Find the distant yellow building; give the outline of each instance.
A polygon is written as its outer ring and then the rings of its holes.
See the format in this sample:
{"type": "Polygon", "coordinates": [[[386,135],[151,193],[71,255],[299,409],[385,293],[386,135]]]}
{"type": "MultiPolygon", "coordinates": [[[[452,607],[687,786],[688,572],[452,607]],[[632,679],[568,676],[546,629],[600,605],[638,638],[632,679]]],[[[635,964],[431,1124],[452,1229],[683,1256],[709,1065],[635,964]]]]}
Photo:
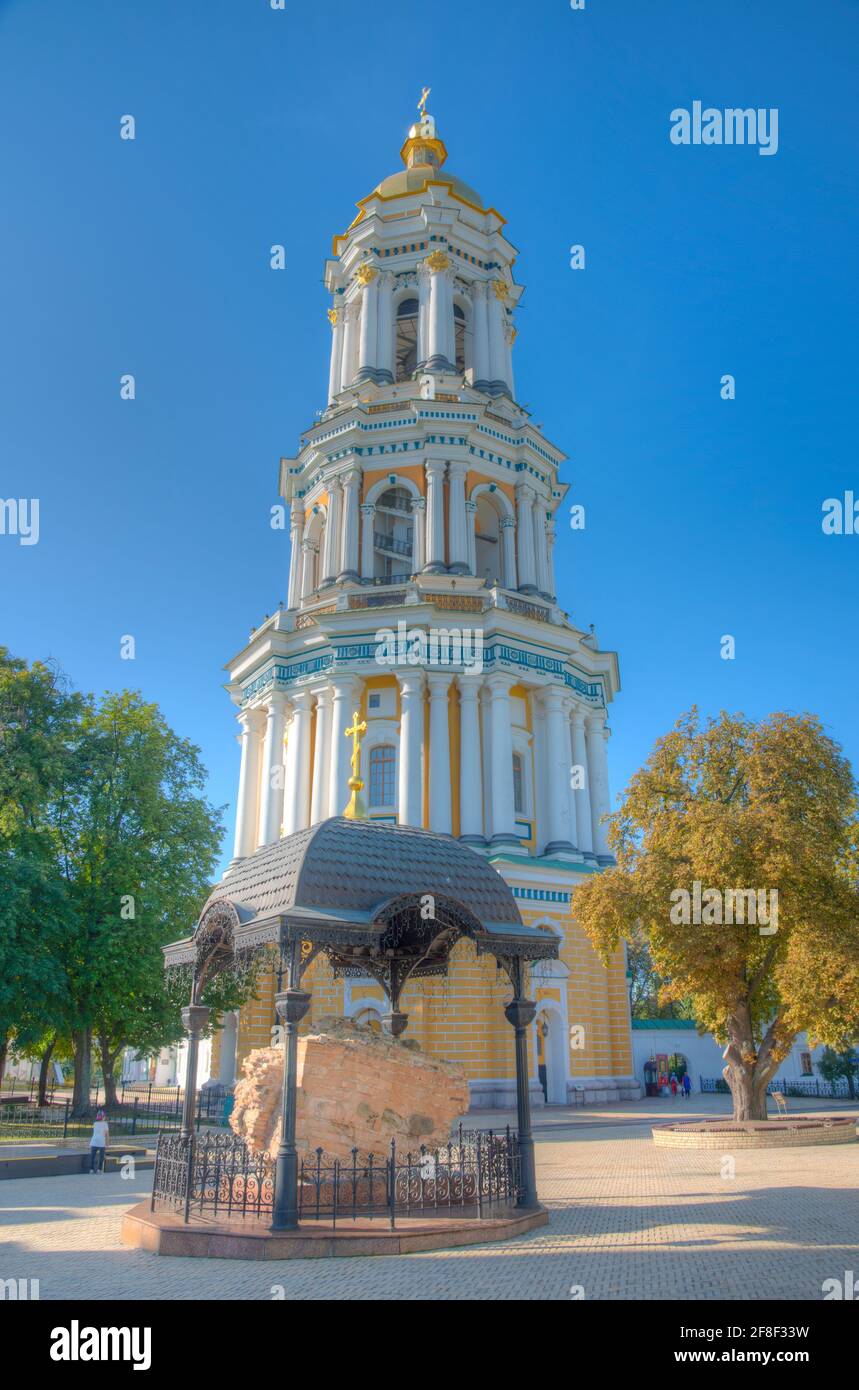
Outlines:
{"type": "MultiPolygon", "coordinates": [[[[402,149],[403,170],[385,179],[365,198],[326,266],[331,344],[328,402],[294,457],[281,460],[280,490],[288,509],[291,545],[287,604],[264,622],[227,666],[240,727],[241,761],[233,864],[280,837],[343,813],[350,798],[351,722],[364,723],[358,764],[368,818],[451,834],[487,858],[513,890],[526,925],[549,928],[562,938],[561,959],[533,966],[530,987],[539,1009],[532,1032],[533,1100],[557,1103],[636,1097],[624,949],[604,969],[570,914],[570,892],[611,860],[602,818],[609,809],[606,709],[620,685],[616,656],[572,624],[556,599],[553,555],[556,515],[568,488],[558,478],[564,457],[516,401],[513,372],[516,309],[523,291],[513,278],[514,253],[500,214],[445,168],[446,149],[424,110],[402,149]]],[[[416,980],[403,993],[411,1038],[466,1067],[477,1107],[509,1106],[515,1097],[511,1033],[501,1010],[510,988],[492,960],[460,940],[447,977],[416,980]]],[[[305,977],[313,998],[310,1024],[329,1013],[376,1022],[385,1011],[381,988],[371,977],[338,977],[320,956],[305,977]]],[[[274,979],[269,977],[238,1019],[229,1018],[213,1049],[213,1076],[230,1083],[247,1052],[272,1041],[274,979]]]]}

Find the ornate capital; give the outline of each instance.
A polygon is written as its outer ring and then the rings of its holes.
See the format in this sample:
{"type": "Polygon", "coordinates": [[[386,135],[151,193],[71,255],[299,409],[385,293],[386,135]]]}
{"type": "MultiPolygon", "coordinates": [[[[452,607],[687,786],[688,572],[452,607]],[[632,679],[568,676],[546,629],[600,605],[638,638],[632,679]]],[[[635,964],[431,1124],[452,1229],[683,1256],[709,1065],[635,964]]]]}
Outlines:
{"type": "Polygon", "coordinates": [[[208,1024],[210,1013],[209,1007],[195,1004],[182,1008],[181,1015],[183,1026],[191,1038],[199,1038],[200,1034],[208,1024]]]}
{"type": "Polygon", "coordinates": [[[259,707],[251,707],[241,711],[238,716],[238,721],[244,733],[261,733],[265,720],[265,710],[259,707]]]}
{"type": "Polygon", "coordinates": [[[449,256],[443,251],[439,250],[435,250],[428,255],[425,263],[428,269],[432,272],[444,271],[449,269],[451,264],[449,256]]]}
{"type": "Polygon", "coordinates": [[[338,321],[338,313],[337,309],[332,307],[327,310],[327,316],[332,328],[335,327],[338,321]]]}
{"type": "Polygon", "coordinates": [[[378,270],[370,264],[365,263],[360,266],[356,273],[356,277],[359,283],[365,287],[372,283],[379,274],[378,270]]]}
{"type": "Polygon", "coordinates": [[[499,301],[506,302],[509,297],[509,288],[505,280],[497,279],[492,282],[492,286],[495,296],[499,301]]]}

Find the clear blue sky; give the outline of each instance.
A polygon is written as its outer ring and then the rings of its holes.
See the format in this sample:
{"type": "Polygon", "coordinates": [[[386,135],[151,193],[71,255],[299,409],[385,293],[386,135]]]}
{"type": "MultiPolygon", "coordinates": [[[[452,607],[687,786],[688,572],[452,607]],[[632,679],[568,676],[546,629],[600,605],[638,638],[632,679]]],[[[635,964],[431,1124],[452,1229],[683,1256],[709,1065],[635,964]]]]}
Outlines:
{"type": "Polygon", "coordinates": [[[354,202],[399,165],[398,152],[423,83],[450,154],[448,166],[506,215],[526,287],[515,357],[519,396],[571,459],[564,476],[588,512],[585,534],[559,526],[558,576],[564,607],[619,652],[623,689],[613,708],[612,781],[616,792],[684,708],[816,711],[857,764],[857,536],[824,537],[821,501],[859,487],[856,432],[857,212],[855,79],[859,26],[856,0],[721,0],[591,0],[577,13],[563,0],[412,3],[290,0],[281,12],[264,0],[0,0],[0,496],[39,497],[42,535],[34,547],[0,535],[0,640],[26,659],[55,657],[83,690],[134,686],[161,705],[173,727],[201,744],[215,803],[233,802],[239,762],[222,664],[286,592],[288,541],[268,526],[280,454],[290,454],[325,398],[329,333],[321,274],[332,236],[352,220],[354,202]],[[779,108],[779,152],[771,158],[749,148],[672,146],[668,113],[699,99],[709,105],[779,108]],[[570,244],[586,245],[587,271],[569,270],[570,244]],[[120,401],[119,377],[136,375],[138,400],[120,401]],[[119,140],[120,116],[136,116],[137,141],[119,140]],[[271,244],[286,245],[287,270],[269,269],[271,244]],[[120,661],[120,636],[135,635],[137,660],[120,661]],[[737,400],[720,400],[722,374],[736,375],[737,400]],[[736,660],[719,658],[723,633],[736,636],[736,660]]]}

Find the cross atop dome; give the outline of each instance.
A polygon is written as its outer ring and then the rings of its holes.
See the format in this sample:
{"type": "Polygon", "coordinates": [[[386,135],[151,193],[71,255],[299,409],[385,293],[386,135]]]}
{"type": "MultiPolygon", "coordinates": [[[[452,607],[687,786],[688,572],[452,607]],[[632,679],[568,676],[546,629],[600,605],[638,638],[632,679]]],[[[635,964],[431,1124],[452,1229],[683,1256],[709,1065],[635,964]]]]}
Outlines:
{"type": "Polygon", "coordinates": [[[426,104],[432,88],[424,86],[417,107],[421,118],[410,127],[407,139],[401,151],[401,157],[407,168],[428,165],[440,170],[447,157],[447,151],[441,139],[437,136],[435,120],[426,110],[426,104]]]}

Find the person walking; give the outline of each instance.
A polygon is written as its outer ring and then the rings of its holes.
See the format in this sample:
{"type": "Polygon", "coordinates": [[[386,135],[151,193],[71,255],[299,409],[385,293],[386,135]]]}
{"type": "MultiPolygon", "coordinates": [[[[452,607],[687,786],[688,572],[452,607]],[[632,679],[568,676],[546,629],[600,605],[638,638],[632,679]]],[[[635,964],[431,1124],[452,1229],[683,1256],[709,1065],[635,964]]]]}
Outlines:
{"type": "Polygon", "coordinates": [[[678,1085],[676,1075],[672,1072],[670,1079],[670,1085],[672,1100],[676,1101],[678,1090],[678,1085]]]}
{"type": "Polygon", "coordinates": [[[685,1071],[682,1080],[682,1086],[684,1099],[688,1100],[690,1096],[692,1087],[691,1086],[691,1080],[688,1071],[685,1071]]]}
{"type": "Polygon", "coordinates": [[[103,1110],[98,1109],[90,1141],[90,1174],[104,1172],[104,1166],[106,1146],[109,1141],[109,1127],[103,1110]]]}

